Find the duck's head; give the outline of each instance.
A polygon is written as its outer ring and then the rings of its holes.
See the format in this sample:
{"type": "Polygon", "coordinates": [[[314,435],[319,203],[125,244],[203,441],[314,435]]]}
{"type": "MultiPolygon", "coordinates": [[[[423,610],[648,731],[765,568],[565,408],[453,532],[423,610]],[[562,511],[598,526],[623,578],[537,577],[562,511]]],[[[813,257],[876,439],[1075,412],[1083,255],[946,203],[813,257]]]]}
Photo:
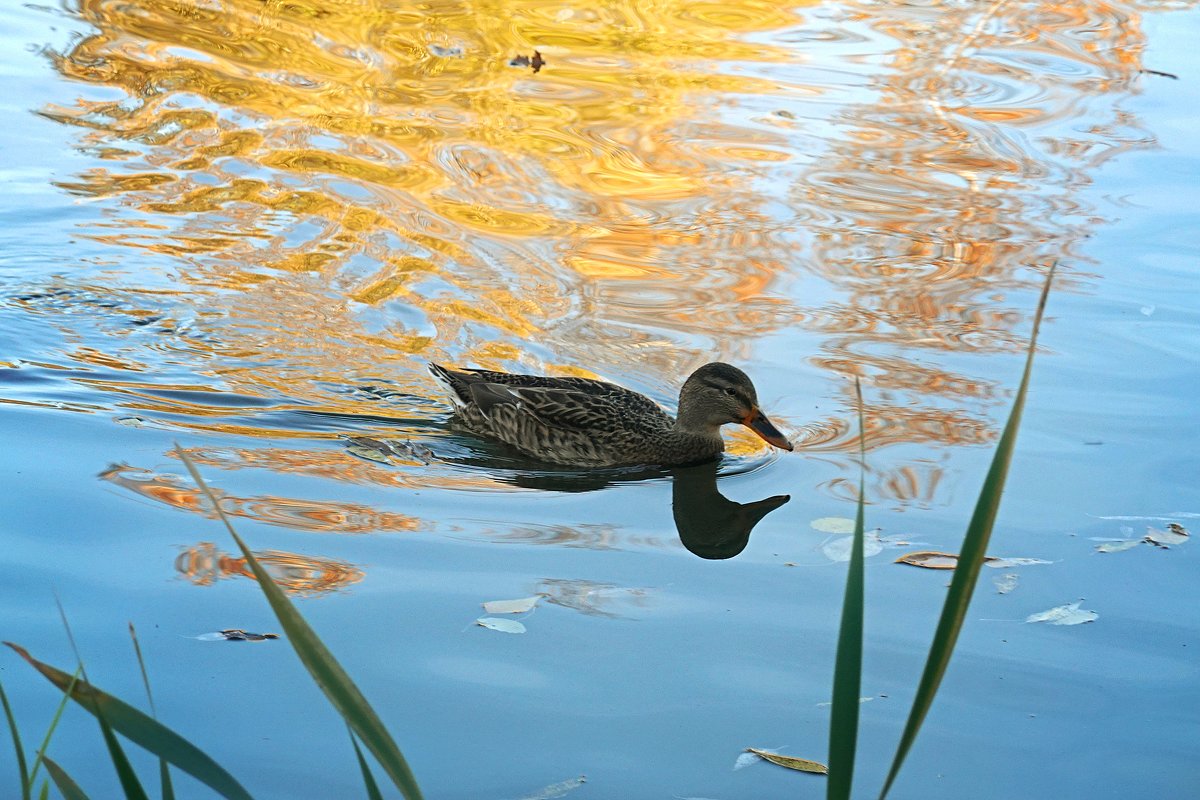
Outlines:
{"type": "Polygon", "coordinates": [[[729,423],[744,424],[769,444],[789,451],[793,450],[793,445],[759,409],[755,388],[749,377],[738,368],[720,362],[713,362],[699,368],[687,379],[680,393],[678,412],[678,425],[685,430],[706,435],[716,435],[720,426],[729,423]]]}

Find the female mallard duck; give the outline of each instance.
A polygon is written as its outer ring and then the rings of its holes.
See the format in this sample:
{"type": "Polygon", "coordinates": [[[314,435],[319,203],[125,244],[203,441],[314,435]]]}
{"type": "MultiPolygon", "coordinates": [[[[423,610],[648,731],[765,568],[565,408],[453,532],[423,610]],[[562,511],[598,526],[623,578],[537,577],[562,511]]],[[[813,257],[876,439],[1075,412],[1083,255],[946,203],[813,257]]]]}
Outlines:
{"type": "Polygon", "coordinates": [[[677,418],[672,418],[650,399],[641,394],[603,381],[570,377],[545,377],[480,370],[454,370],[430,363],[429,368],[436,379],[448,389],[459,420],[469,430],[504,442],[537,459],[577,467],[640,465],[678,466],[712,460],[725,450],[719,428],[726,423],[743,423],[768,443],[790,451],[794,447],[758,408],[755,388],[746,374],[731,365],[717,362],[700,367],[685,382],[680,392],[677,418]]]}

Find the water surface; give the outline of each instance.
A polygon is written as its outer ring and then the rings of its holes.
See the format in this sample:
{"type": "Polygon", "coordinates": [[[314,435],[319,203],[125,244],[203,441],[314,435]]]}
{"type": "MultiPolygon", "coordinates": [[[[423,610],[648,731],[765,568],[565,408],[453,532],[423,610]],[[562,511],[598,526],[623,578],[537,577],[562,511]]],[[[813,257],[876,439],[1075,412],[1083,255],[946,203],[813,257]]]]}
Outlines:
{"type": "MultiPolygon", "coordinates": [[[[1195,59],[1189,55],[1200,25],[1191,3],[492,3],[74,1],[9,9],[2,53],[0,359],[6,637],[65,667],[72,659],[53,601],[59,592],[95,682],[133,700],[141,691],[124,624],[138,625],[162,717],[212,754],[261,797],[340,797],[357,790],[356,767],[340,727],[283,642],[214,643],[191,638],[220,628],[275,629],[250,575],[171,449],[180,442],[218,491],[224,508],[384,715],[429,797],[514,799],[584,774],[572,798],[819,796],[822,784],[767,765],[731,770],[747,745],[823,760],[836,626],[844,576],[812,520],[852,514],[857,475],[852,378],[862,379],[867,400],[868,521],[891,546],[869,560],[860,791],[877,787],[893,752],[944,592],[945,574],[891,563],[905,549],[955,550],[1016,384],[1037,293],[1049,263],[1060,262],[1011,481],[991,550],[1054,563],[1016,568],[1017,588],[1001,595],[985,573],[948,679],[892,797],[1183,797],[1197,782],[1195,545],[1097,555],[1094,541],[1196,520],[1197,340],[1195,59]],[[708,471],[593,474],[549,469],[452,430],[426,361],[607,378],[671,404],[690,370],[719,358],[751,373],[766,411],[798,442],[796,453],[772,453],[748,431],[730,431],[728,456],[708,471]],[[484,601],[545,594],[520,637],[474,627],[484,601]],[[1027,615],[1082,598],[1100,619],[1073,629],[1021,624],[1027,615]],[[791,501],[751,514],[742,505],[786,494],[791,501]],[[394,443],[390,453],[355,446],[356,438],[394,443]]],[[[92,725],[74,713],[51,752],[95,797],[118,791],[92,725]]],[[[13,656],[3,664],[4,685],[33,740],[55,699],[13,656]]]]}

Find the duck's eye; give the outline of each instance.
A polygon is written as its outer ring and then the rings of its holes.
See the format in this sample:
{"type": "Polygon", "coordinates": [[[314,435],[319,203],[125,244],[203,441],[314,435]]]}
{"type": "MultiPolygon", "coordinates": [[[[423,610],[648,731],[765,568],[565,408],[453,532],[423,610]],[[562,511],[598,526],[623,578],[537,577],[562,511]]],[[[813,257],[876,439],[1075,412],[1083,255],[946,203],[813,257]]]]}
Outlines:
{"type": "Polygon", "coordinates": [[[736,396],[735,390],[731,387],[727,387],[723,390],[726,395],[732,397],[736,396]]]}

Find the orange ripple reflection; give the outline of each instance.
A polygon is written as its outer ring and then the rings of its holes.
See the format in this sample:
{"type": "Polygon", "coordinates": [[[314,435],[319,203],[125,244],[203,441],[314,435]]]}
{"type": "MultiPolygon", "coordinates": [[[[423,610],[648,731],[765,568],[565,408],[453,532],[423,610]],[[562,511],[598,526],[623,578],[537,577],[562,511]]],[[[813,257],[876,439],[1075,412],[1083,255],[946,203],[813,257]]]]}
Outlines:
{"type": "MultiPolygon", "coordinates": [[[[346,562],[334,559],[312,557],[288,552],[269,551],[255,551],[255,557],[284,591],[303,596],[310,596],[341,590],[363,579],[364,574],[362,570],[346,562]]],[[[213,543],[202,542],[181,552],[174,562],[176,570],[196,585],[209,586],[222,579],[234,577],[257,579],[244,558],[236,558],[222,552],[213,543]]]]}

